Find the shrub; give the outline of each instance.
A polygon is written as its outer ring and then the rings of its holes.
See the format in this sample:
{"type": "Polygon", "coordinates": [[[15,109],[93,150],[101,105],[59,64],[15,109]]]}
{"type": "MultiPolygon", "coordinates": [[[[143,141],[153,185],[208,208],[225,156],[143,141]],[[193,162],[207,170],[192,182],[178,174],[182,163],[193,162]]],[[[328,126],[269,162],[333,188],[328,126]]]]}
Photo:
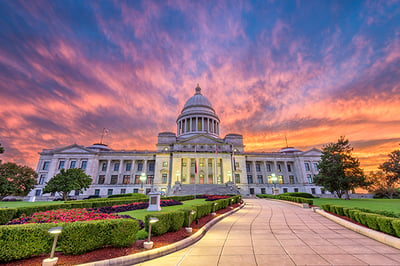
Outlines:
{"type": "Polygon", "coordinates": [[[340,216],[344,216],[343,207],[341,206],[335,206],[335,213],[340,216]]]}
{"type": "Polygon", "coordinates": [[[177,231],[184,226],[185,216],[186,213],[183,211],[175,211],[170,213],[169,214],[169,227],[168,231],[170,232],[174,232],[177,231]]]}
{"type": "Polygon", "coordinates": [[[279,195],[290,196],[294,197],[309,198],[313,198],[315,197],[311,194],[303,192],[286,192],[288,193],[283,193],[279,195]]]}
{"type": "Polygon", "coordinates": [[[331,204],[322,204],[321,206],[324,211],[329,212],[330,212],[330,208],[331,204]]]}
{"type": "Polygon", "coordinates": [[[140,193],[129,193],[125,194],[119,194],[109,195],[108,198],[127,198],[144,199],[148,199],[148,196],[144,194],[140,193]]]}
{"type": "Polygon", "coordinates": [[[377,219],[379,216],[378,214],[366,213],[365,212],[365,216],[366,222],[368,227],[375,230],[379,230],[379,227],[377,223],[377,219]]]}
{"type": "Polygon", "coordinates": [[[139,230],[139,223],[137,220],[129,219],[119,219],[115,220],[108,220],[104,221],[107,227],[107,231],[109,232],[109,238],[106,245],[110,245],[114,247],[126,247],[134,243],[136,239],[136,235],[139,230]]]}
{"type": "Polygon", "coordinates": [[[345,216],[349,217],[349,212],[350,208],[343,207],[343,211],[344,215],[345,216]]]}
{"type": "Polygon", "coordinates": [[[358,210],[352,209],[350,209],[349,212],[349,218],[354,221],[355,221],[355,214],[353,213],[358,212],[358,210]]]}
{"type": "Polygon", "coordinates": [[[396,235],[396,233],[393,227],[392,222],[393,221],[398,219],[394,218],[381,216],[378,216],[377,219],[377,223],[379,227],[379,230],[388,234],[392,235],[396,235]]]}
{"type": "Polygon", "coordinates": [[[193,206],[195,209],[196,213],[195,218],[197,219],[207,215],[211,213],[212,211],[212,209],[213,203],[204,203],[206,204],[201,204],[193,206]]]}
{"type": "Polygon", "coordinates": [[[17,209],[15,208],[0,208],[0,225],[4,224],[10,221],[14,218],[17,211],[17,209]]]}
{"type": "Polygon", "coordinates": [[[359,222],[364,225],[367,226],[368,226],[367,221],[367,217],[366,217],[368,213],[362,212],[360,212],[359,215],[359,222]]]}
{"type": "Polygon", "coordinates": [[[169,213],[159,212],[158,213],[154,213],[146,215],[145,220],[145,227],[147,232],[149,228],[149,218],[151,217],[155,217],[159,219],[159,221],[155,223],[152,224],[152,232],[151,230],[152,235],[161,235],[167,232],[169,232],[168,231],[170,227],[170,217],[169,213]]]}
{"type": "Polygon", "coordinates": [[[395,219],[397,220],[392,220],[392,225],[397,237],[400,237],[400,219],[395,219]]]}
{"type": "Polygon", "coordinates": [[[142,240],[147,238],[148,236],[148,232],[144,229],[141,230],[140,229],[136,235],[136,239],[139,240],[139,239],[142,240]]]}
{"type": "Polygon", "coordinates": [[[49,234],[48,230],[53,227],[58,226],[53,224],[28,224],[26,225],[2,226],[0,228],[0,262],[6,262],[14,260],[28,258],[34,255],[39,255],[45,253],[50,253],[51,247],[54,237],[49,234]]]}

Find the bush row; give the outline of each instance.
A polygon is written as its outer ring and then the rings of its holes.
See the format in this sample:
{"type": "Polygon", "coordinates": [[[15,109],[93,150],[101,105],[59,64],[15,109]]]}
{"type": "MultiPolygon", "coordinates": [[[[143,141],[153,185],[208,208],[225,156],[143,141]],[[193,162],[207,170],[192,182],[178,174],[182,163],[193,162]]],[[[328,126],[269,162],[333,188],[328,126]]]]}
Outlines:
{"type": "Polygon", "coordinates": [[[128,197],[138,199],[145,199],[149,197],[144,194],[140,193],[127,193],[125,194],[117,194],[109,195],[108,198],[126,198],[128,197]]]}
{"type": "MultiPolygon", "coordinates": [[[[257,194],[256,196],[260,198],[267,198],[284,200],[291,201],[299,203],[308,203],[309,205],[313,205],[313,200],[311,199],[301,197],[287,196],[284,194],[277,195],[263,194],[257,194]]],[[[307,194],[306,192],[305,194],[307,194]]]]}
{"type": "Polygon", "coordinates": [[[177,231],[184,226],[189,226],[193,221],[209,214],[214,211],[228,207],[231,204],[237,203],[241,201],[241,196],[237,195],[230,198],[218,200],[213,202],[208,202],[189,207],[183,208],[179,210],[172,212],[159,212],[150,214],[145,217],[145,227],[148,232],[149,222],[150,217],[155,217],[160,220],[156,223],[152,224],[152,235],[160,235],[169,232],[177,231]],[[195,211],[195,214],[190,214],[191,209],[195,211]],[[217,203],[214,207],[212,206],[217,203]]]}
{"type": "Polygon", "coordinates": [[[64,254],[81,254],[104,246],[123,247],[128,246],[136,240],[136,234],[139,229],[139,224],[138,220],[130,219],[116,219],[114,220],[106,220],[79,222],[64,224],[49,224],[45,223],[39,224],[30,224],[7,226],[0,226],[0,262],[6,262],[14,260],[28,258],[34,255],[39,255],[45,253],[50,253],[54,237],[47,231],[51,228],[57,226],[63,226],[63,230],[59,237],[58,245],[64,254]]]}
{"type": "Polygon", "coordinates": [[[355,208],[350,208],[328,204],[321,205],[323,210],[336,214],[340,216],[345,216],[349,218],[354,221],[366,226],[374,230],[380,231],[394,236],[400,237],[400,219],[377,214],[370,212],[365,212],[355,208]]]}
{"type": "Polygon", "coordinates": [[[182,201],[193,200],[194,198],[194,196],[192,195],[187,195],[183,196],[175,196],[161,197],[161,200],[168,199],[176,200],[177,201],[182,201]]]}

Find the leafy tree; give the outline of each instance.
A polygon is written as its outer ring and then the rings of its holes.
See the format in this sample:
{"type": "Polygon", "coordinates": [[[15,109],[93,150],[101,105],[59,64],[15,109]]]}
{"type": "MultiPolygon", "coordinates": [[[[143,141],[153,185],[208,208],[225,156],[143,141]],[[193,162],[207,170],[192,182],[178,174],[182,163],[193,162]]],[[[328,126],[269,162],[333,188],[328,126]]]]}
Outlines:
{"type": "Polygon", "coordinates": [[[53,193],[57,192],[61,194],[64,200],[66,201],[70,192],[74,190],[80,190],[89,188],[90,184],[91,184],[92,180],[89,175],[86,175],[81,169],[76,168],[72,169],[64,170],[66,169],[61,169],[60,173],[53,177],[50,181],[46,183],[46,185],[43,190],[43,193],[53,193]]]}
{"type": "Polygon", "coordinates": [[[0,154],[3,153],[4,153],[4,147],[1,146],[1,142],[0,145],[0,154]]]}
{"type": "Polygon", "coordinates": [[[359,160],[351,155],[353,150],[348,140],[341,136],[337,143],[330,143],[323,147],[322,152],[321,160],[318,165],[319,170],[319,174],[314,177],[314,182],[318,185],[325,187],[328,191],[336,193],[340,199],[344,195],[347,200],[350,199],[349,194],[349,190],[353,190],[358,187],[365,187],[368,183],[360,166],[359,160]]]}
{"type": "Polygon", "coordinates": [[[19,196],[26,196],[34,187],[36,183],[37,173],[31,168],[27,166],[23,166],[12,163],[6,163],[1,165],[0,166],[0,199],[4,198],[4,197],[12,195],[19,196]]]}
{"type": "Polygon", "coordinates": [[[387,182],[388,186],[390,186],[399,185],[400,177],[400,150],[396,150],[387,155],[389,156],[389,160],[383,163],[379,168],[385,173],[386,173],[387,182]]]}

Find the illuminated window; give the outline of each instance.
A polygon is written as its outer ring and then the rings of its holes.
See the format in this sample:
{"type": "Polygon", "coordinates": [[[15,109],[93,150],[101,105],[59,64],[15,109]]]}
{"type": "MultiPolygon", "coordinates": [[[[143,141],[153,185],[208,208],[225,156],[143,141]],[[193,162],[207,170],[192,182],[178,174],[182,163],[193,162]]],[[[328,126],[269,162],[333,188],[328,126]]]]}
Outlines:
{"type": "Polygon", "coordinates": [[[168,166],[168,162],[163,162],[163,167],[167,167],[168,166]]]}
{"type": "Polygon", "coordinates": [[[309,163],[305,163],[304,166],[305,164],[305,169],[306,171],[310,171],[310,167],[309,163]]]}

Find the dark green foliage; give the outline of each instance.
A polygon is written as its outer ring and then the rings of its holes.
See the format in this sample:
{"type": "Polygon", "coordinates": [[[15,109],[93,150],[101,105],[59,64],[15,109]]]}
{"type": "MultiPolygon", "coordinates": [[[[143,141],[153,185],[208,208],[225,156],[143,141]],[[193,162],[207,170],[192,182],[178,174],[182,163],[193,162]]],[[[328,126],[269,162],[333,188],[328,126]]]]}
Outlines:
{"type": "Polygon", "coordinates": [[[331,192],[336,192],[336,193],[340,199],[344,195],[350,200],[348,191],[358,187],[366,187],[368,184],[362,170],[358,159],[353,157],[352,154],[353,149],[347,140],[343,136],[339,138],[338,143],[331,143],[323,147],[322,152],[321,160],[318,165],[319,173],[314,178],[315,184],[322,186],[331,192]]]}
{"type": "Polygon", "coordinates": [[[109,195],[108,198],[126,198],[143,199],[148,199],[148,196],[144,194],[140,193],[129,193],[125,194],[121,194],[109,195]]]}
{"type": "Polygon", "coordinates": [[[309,198],[313,198],[315,197],[311,194],[303,192],[286,192],[288,193],[283,193],[279,195],[290,196],[294,197],[309,198]]]}
{"type": "Polygon", "coordinates": [[[343,207],[343,211],[344,215],[345,216],[349,217],[349,212],[350,208],[343,207]]]}
{"type": "Polygon", "coordinates": [[[341,206],[335,206],[335,212],[337,215],[344,216],[343,207],[341,206]]]}
{"type": "MultiPolygon", "coordinates": [[[[147,232],[148,232],[149,226],[149,218],[151,217],[155,217],[159,219],[159,221],[155,223],[152,224],[152,230],[151,232],[152,236],[155,235],[161,235],[167,232],[169,232],[168,231],[170,227],[170,213],[158,212],[159,213],[154,213],[150,214],[145,217],[145,227],[147,232]]],[[[175,212],[170,212],[173,213],[175,212]]]]}
{"type": "Polygon", "coordinates": [[[182,211],[174,211],[176,212],[171,212],[169,216],[169,222],[170,224],[168,232],[173,232],[177,231],[184,226],[185,216],[186,216],[186,212],[182,211]]]}
{"type": "Polygon", "coordinates": [[[383,210],[374,210],[363,208],[354,207],[354,209],[357,209],[363,212],[373,213],[378,214],[384,216],[396,218],[400,218],[400,213],[395,213],[391,211],[383,210]]]}
{"type": "Polygon", "coordinates": [[[193,200],[194,198],[194,196],[192,195],[187,195],[185,196],[175,196],[161,197],[161,200],[174,199],[172,200],[180,201],[193,200]]]}
{"type": "Polygon", "coordinates": [[[112,220],[107,220],[103,221],[106,223],[109,238],[106,244],[115,247],[126,247],[134,243],[136,239],[136,235],[139,230],[139,224],[138,220],[128,219],[110,219],[112,220]]]}
{"type": "Polygon", "coordinates": [[[211,213],[212,211],[212,205],[213,203],[208,202],[206,203],[193,206],[194,207],[196,208],[196,217],[197,219],[207,215],[211,213]]]}
{"type": "Polygon", "coordinates": [[[379,227],[377,223],[377,218],[380,216],[377,214],[369,213],[365,213],[365,217],[366,221],[368,227],[375,230],[379,230],[379,227]]]}
{"type": "Polygon", "coordinates": [[[385,174],[381,180],[380,186],[377,186],[385,191],[386,191],[386,195],[390,198],[393,198],[394,193],[395,194],[399,192],[395,188],[398,187],[400,179],[400,150],[396,150],[387,155],[389,156],[389,160],[385,162],[379,167],[385,174]]]}
{"type": "Polygon", "coordinates": [[[400,219],[397,219],[392,221],[392,225],[397,237],[400,237],[400,219]]]}
{"type": "Polygon", "coordinates": [[[0,165],[0,200],[7,196],[13,195],[16,196],[26,196],[34,187],[36,183],[37,173],[31,168],[27,166],[23,166],[12,163],[6,163],[0,165]]]}
{"type": "Polygon", "coordinates": [[[139,240],[139,239],[142,240],[147,238],[148,236],[148,232],[144,229],[141,230],[140,229],[136,235],[136,239],[139,240]]]}
{"type": "Polygon", "coordinates": [[[324,211],[329,212],[330,212],[330,208],[331,204],[322,204],[321,206],[324,211]]]}
{"type": "Polygon", "coordinates": [[[379,227],[379,230],[388,234],[392,235],[396,235],[396,233],[393,227],[392,222],[393,221],[398,219],[389,217],[380,216],[378,217],[377,218],[377,223],[379,227]]]}
{"type": "Polygon", "coordinates": [[[363,212],[360,212],[359,215],[359,222],[364,225],[367,226],[368,226],[367,221],[367,213],[363,212]]]}
{"type": "Polygon", "coordinates": [[[259,198],[267,198],[274,199],[277,197],[275,195],[267,194],[257,194],[256,196],[259,198]]]}
{"type": "Polygon", "coordinates": [[[25,225],[0,226],[0,262],[5,262],[19,259],[28,258],[34,255],[39,255],[45,253],[50,253],[51,247],[54,237],[48,233],[48,229],[57,226],[53,224],[27,224],[25,225]]]}
{"type": "Polygon", "coordinates": [[[2,225],[12,220],[15,216],[17,212],[17,209],[15,208],[0,208],[0,225],[2,225]]]}

